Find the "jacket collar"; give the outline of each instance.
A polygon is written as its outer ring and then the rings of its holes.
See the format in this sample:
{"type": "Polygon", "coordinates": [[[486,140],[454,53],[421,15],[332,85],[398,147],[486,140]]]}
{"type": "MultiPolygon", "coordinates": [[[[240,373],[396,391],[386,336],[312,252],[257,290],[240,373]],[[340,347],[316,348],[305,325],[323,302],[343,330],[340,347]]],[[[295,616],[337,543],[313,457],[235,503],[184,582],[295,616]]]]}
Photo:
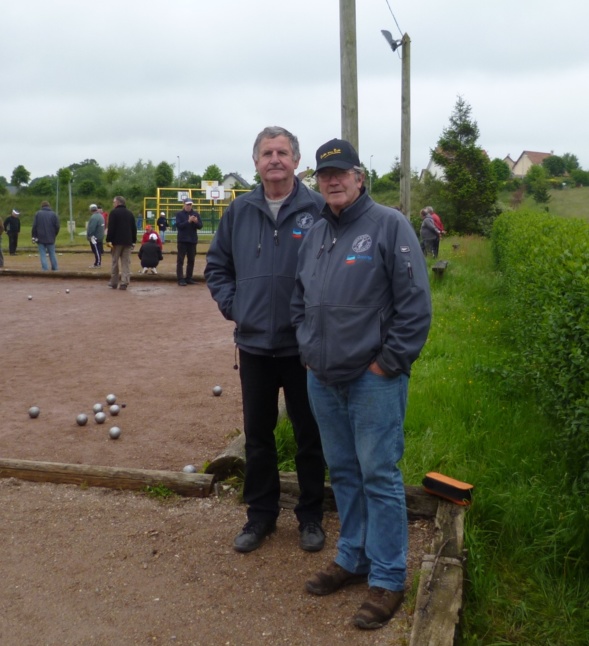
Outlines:
{"type": "Polygon", "coordinates": [[[323,217],[333,225],[338,226],[349,223],[358,219],[371,208],[374,202],[367,192],[365,187],[362,187],[359,197],[350,205],[342,210],[338,217],[333,213],[328,205],[326,204],[321,214],[323,217]]]}

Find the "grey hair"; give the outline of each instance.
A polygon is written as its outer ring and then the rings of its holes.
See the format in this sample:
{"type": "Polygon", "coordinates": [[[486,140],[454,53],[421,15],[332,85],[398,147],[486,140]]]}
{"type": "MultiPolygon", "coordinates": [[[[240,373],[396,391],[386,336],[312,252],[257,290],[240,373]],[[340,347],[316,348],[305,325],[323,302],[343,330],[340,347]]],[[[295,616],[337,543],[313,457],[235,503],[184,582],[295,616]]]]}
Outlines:
{"type": "Polygon", "coordinates": [[[434,211],[433,207],[431,206],[426,206],[424,210],[427,211],[428,214],[432,214],[434,211]]]}
{"type": "Polygon", "coordinates": [[[124,197],[120,196],[115,196],[114,199],[118,204],[122,206],[126,206],[126,201],[124,197]]]}
{"type": "Polygon", "coordinates": [[[300,160],[300,151],[298,138],[286,129],[278,126],[265,127],[258,135],[253,146],[253,158],[257,163],[259,156],[259,150],[262,139],[273,139],[282,136],[286,137],[289,141],[291,146],[294,161],[296,162],[300,160]]]}

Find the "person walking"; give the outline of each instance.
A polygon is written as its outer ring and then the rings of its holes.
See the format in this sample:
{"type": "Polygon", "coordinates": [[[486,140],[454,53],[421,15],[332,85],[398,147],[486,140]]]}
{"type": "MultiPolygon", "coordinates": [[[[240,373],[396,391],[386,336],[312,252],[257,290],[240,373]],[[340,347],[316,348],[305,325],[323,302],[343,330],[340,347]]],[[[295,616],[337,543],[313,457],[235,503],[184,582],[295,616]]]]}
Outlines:
{"type": "Polygon", "coordinates": [[[296,329],[302,362],[307,366],[307,381],[311,407],[318,423],[340,521],[336,558],[306,582],[306,590],[313,595],[330,595],[346,585],[368,581],[368,594],[352,620],[360,629],[375,629],[387,624],[403,601],[408,547],[407,514],[403,481],[398,465],[403,455],[404,440],[403,429],[410,369],[426,341],[431,319],[431,303],[426,263],[413,228],[402,212],[373,202],[364,185],[365,176],[355,149],[347,140],[334,139],[323,144],[316,152],[316,179],[326,203],[321,219],[305,237],[299,255],[292,305],[292,319],[296,329]]]}
{"type": "Polygon", "coordinates": [[[205,278],[210,291],[224,317],[235,322],[234,339],[239,352],[239,372],[242,394],[246,459],[243,497],[247,505],[247,522],[232,544],[237,552],[249,552],[259,548],[267,537],[275,531],[279,510],[280,485],[274,430],[277,423],[279,390],[283,389],[287,413],[291,421],[297,445],[295,461],[300,489],[300,497],[294,511],[299,524],[299,547],[311,553],[324,547],[325,536],[322,526],[325,467],[318,428],[311,412],[307,395],[305,370],[300,362],[295,332],[290,321],[290,300],[292,295],[297,256],[302,240],[318,217],[324,201],[318,193],[307,188],[294,175],[300,159],[299,141],[293,134],[281,127],[267,127],[258,134],[253,147],[254,165],[261,178],[261,185],[233,200],[222,218],[207,255],[205,278]]]}
{"type": "Polygon", "coordinates": [[[168,223],[165,212],[161,212],[156,224],[157,224],[160,239],[163,245],[165,242],[165,234],[168,227],[168,223]]]}
{"type": "Polygon", "coordinates": [[[52,271],[58,271],[58,264],[55,249],[55,241],[60,229],[60,224],[57,215],[51,208],[49,202],[42,201],[40,210],[37,211],[33,219],[32,232],[32,237],[33,241],[38,247],[41,265],[43,272],[48,270],[47,256],[49,256],[52,271]]]}
{"type": "Polygon", "coordinates": [[[197,231],[202,228],[203,224],[200,214],[193,209],[193,203],[191,198],[184,200],[183,209],[176,214],[177,242],[177,262],[176,269],[178,285],[183,286],[196,284],[193,275],[198,239],[198,235],[197,231]],[[184,262],[186,259],[186,268],[184,273],[184,262]]]}
{"type": "Polygon", "coordinates": [[[422,243],[421,247],[425,256],[427,256],[429,252],[434,258],[437,257],[437,250],[439,246],[440,231],[436,226],[432,217],[427,208],[423,208],[420,213],[422,220],[420,231],[420,234],[422,243]]]}
{"type": "Polygon", "coordinates": [[[104,251],[103,250],[103,243],[105,232],[105,221],[96,204],[91,204],[89,208],[90,208],[91,215],[87,226],[86,235],[92,251],[94,255],[94,264],[89,267],[91,268],[97,268],[101,267],[101,262],[104,251]]]}
{"type": "Polygon", "coordinates": [[[433,253],[434,257],[438,258],[439,250],[439,246],[441,238],[446,232],[441,219],[439,215],[435,212],[432,206],[425,207],[427,211],[431,216],[434,223],[436,227],[439,231],[438,237],[434,240],[433,253]]]}
{"type": "Polygon", "coordinates": [[[21,223],[19,218],[20,212],[12,208],[11,214],[4,220],[4,228],[8,238],[8,243],[9,255],[14,256],[17,251],[19,234],[21,230],[21,223]]]}
{"type": "Polygon", "coordinates": [[[127,290],[130,280],[130,272],[131,252],[137,240],[137,226],[135,218],[132,212],[126,208],[126,199],[121,196],[116,196],[113,200],[113,208],[108,216],[107,243],[111,243],[111,277],[108,285],[113,289],[127,290]]]}

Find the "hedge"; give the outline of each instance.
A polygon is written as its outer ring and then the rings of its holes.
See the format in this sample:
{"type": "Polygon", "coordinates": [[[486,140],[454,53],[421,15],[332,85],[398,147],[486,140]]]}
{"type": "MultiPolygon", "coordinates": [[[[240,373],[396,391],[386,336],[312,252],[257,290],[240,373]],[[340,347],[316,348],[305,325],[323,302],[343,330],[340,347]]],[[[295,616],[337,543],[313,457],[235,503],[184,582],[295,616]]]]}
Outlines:
{"type": "Polygon", "coordinates": [[[513,359],[521,370],[523,378],[533,385],[543,408],[556,416],[559,428],[558,435],[570,460],[573,478],[585,491],[589,491],[589,223],[582,220],[568,219],[524,210],[504,213],[495,221],[492,233],[493,252],[496,265],[502,274],[513,323],[510,327],[516,355],[513,359]]]}

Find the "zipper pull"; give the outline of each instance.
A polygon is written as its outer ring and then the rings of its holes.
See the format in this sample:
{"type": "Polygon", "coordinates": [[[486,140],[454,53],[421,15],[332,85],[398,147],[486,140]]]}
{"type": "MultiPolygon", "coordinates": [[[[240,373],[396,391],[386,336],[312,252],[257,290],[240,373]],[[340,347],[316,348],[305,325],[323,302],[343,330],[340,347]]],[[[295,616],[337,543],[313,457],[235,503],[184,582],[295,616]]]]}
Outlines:
{"type": "Polygon", "coordinates": [[[410,279],[413,279],[413,273],[412,266],[410,262],[407,263],[408,275],[410,279]]]}
{"type": "Polygon", "coordinates": [[[322,254],[324,250],[325,245],[323,244],[322,244],[317,254],[316,258],[319,259],[322,254]]]}
{"type": "Polygon", "coordinates": [[[278,232],[276,228],[274,231],[274,242],[277,247],[279,245],[278,232]]]}
{"type": "Polygon", "coordinates": [[[261,242],[259,242],[257,246],[256,258],[257,257],[259,257],[261,252],[261,242]]]}
{"type": "Polygon", "coordinates": [[[328,248],[328,253],[330,253],[333,249],[337,241],[337,237],[334,237],[331,243],[331,245],[329,249],[328,248]]]}

